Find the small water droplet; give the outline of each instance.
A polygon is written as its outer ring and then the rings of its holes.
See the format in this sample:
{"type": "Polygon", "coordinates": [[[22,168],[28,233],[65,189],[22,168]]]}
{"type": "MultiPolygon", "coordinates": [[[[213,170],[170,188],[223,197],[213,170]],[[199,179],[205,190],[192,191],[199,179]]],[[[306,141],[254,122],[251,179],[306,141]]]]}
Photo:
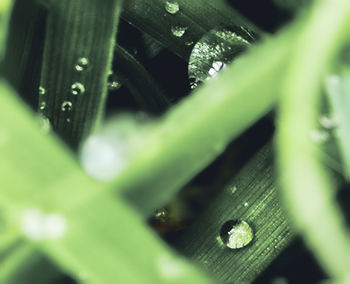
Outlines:
{"type": "Polygon", "coordinates": [[[169,217],[168,210],[165,208],[160,208],[162,209],[158,209],[155,213],[154,217],[161,222],[163,222],[163,223],[167,221],[169,217]]]}
{"type": "Polygon", "coordinates": [[[246,201],[244,204],[244,207],[248,207],[249,205],[248,201],[247,203],[246,201]]]}
{"type": "Polygon", "coordinates": [[[171,31],[174,36],[177,37],[182,37],[185,33],[188,28],[187,27],[179,26],[173,26],[172,28],[171,26],[171,31]]]}
{"type": "Polygon", "coordinates": [[[234,194],[237,190],[237,186],[233,186],[229,188],[231,194],[234,194]]]}
{"type": "Polygon", "coordinates": [[[112,74],[109,74],[108,79],[108,84],[107,82],[108,90],[111,91],[115,91],[119,89],[122,85],[119,81],[117,77],[114,73],[110,73],[112,74]]]}
{"type": "Polygon", "coordinates": [[[250,46],[251,36],[246,32],[240,28],[224,28],[220,29],[216,29],[212,30],[203,36],[194,46],[189,59],[188,72],[191,88],[194,89],[203,82],[216,76],[221,70],[225,69],[226,65],[232,62],[243,52],[250,46]]]}
{"type": "Polygon", "coordinates": [[[186,46],[190,46],[194,44],[194,42],[192,41],[186,41],[185,44],[186,46]]]}
{"type": "Polygon", "coordinates": [[[46,215],[40,210],[36,208],[32,208],[24,211],[21,216],[21,229],[24,235],[33,240],[56,239],[61,238],[66,232],[67,228],[67,224],[66,220],[62,215],[58,214],[50,214],[46,215]]]}
{"type": "Polygon", "coordinates": [[[180,7],[178,3],[173,1],[166,1],[165,5],[165,9],[169,14],[173,14],[173,15],[178,13],[180,9],[180,7]]]}
{"type": "Polygon", "coordinates": [[[81,57],[80,59],[79,57],[75,66],[75,69],[79,72],[83,71],[87,69],[89,64],[89,60],[85,57],[81,57]]]}
{"type": "Polygon", "coordinates": [[[72,110],[73,105],[72,102],[68,101],[64,101],[61,105],[61,109],[63,112],[67,112],[72,110]]]}
{"type": "Polygon", "coordinates": [[[43,100],[40,104],[39,110],[40,109],[41,111],[45,110],[46,106],[46,102],[44,101],[43,100]]]}
{"type": "Polygon", "coordinates": [[[44,96],[46,93],[46,89],[44,87],[40,86],[39,87],[39,94],[40,96],[44,96]]]}
{"type": "Polygon", "coordinates": [[[172,279],[180,277],[184,274],[185,270],[185,268],[182,262],[178,259],[165,255],[160,257],[157,261],[157,265],[162,276],[167,279],[172,279]]]}
{"type": "Polygon", "coordinates": [[[336,119],[333,117],[324,115],[320,117],[319,121],[321,126],[327,129],[331,129],[336,128],[338,124],[336,119]]]}
{"type": "Polygon", "coordinates": [[[51,128],[51,124],[49,119],[45,116],[43,114],[39,114],[41,115],[38,115],[38,120],[40,128],[42,129],[44,133],[46,133],[50,132],[51,128]]]}
{"type": "Polygon", "coordinates": [[[78,82],[76,82],[72,84],[71,89],[71,93],[76,96],[79,95],[81,95],[85,93],[85,87],[82,83],[78,82]]]}
{"type": "Polygon", "coordinates": [[[66,118],[66,122],[69,123],[71,122],[71,119],[70,118],[66,118]]]}
{"type": "Polygon", "coordinates": [[[311,140],[315,143],[317,144],[321,144],[327,142],[329,140],[330,136],[329,132],[323,130],[317,129],[315,129],[311,131],[310,136],[311,140]]]}
{"type": "Polygon", "coordinates": [[[246,246],[252,241],[254,236],[253,231],[250,225],[246,222],[242,220],[231,220],[224,223],[220,231],[220,236],[223,243],[229,248],[233,249],[237,249],[242,248],[246,246]]]}

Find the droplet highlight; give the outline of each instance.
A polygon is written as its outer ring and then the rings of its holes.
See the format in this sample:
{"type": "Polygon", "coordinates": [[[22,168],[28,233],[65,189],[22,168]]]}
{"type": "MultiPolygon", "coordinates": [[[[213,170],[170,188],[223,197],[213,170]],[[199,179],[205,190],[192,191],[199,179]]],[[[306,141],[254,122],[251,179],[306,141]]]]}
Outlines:
{"type": "Polygon", "coordinates": [[[84,57],[81,57],[80,59],[79,57],[75,66],[75,69],[79,72],[81,72],[87,69],[89,64],[89,62],[88,58],[84,57]]]}
{"type": "Polygon", "coordinates": [[[165,5],[165,9],[169,14],[173,14],[174,15],[178,13],[180,9],[180,7],[178,3],[173,1],[166,1],[165,5]]]}
{"type": "Polygon", "coordinates": [[[46,103],[47,102],[43,101],[41,102],[39,107],[40,111],[44,111],[46,107],[46,103]]]}
{"type": "Polygon", "coordinates": [[[246,221],[242,220],[230,220],[226,222],[225,222],[222,227],[220,231],[220,237],[222,241],[226,246],[227,247],[231,249],[237,249],[242,248],[250,244],[254,237],[254,235],[253,231],[251,227],[246,221]]]}
{"type": "Polygon", "coordinates": [[[71,87],[71,93],[75,96],[81,95],[85,93],[85,87],[82,83],[78,82],[74,83],[73,83],[71,87]]]}
{"type": "Polygon", "coordinates": [[[176,37],[180,37],[179,38],[183,36],[188,28],[187,27],[179,26],[173,26],[172,28],[171,26],[171,30],[172,34],[176,37]]]}
{"type": "Polygon", "coordinates": [[[189,60],[188,73],[191,89],[195,89],[203,82],[217,76],[218,73],[225,69],[228,64],[232,62],[243,52],[248,48],[253,40],[250,34],[240,28],[223,28],[219,29],[215,29],[210,31],[201,38],[193,47],[189,60]]]}

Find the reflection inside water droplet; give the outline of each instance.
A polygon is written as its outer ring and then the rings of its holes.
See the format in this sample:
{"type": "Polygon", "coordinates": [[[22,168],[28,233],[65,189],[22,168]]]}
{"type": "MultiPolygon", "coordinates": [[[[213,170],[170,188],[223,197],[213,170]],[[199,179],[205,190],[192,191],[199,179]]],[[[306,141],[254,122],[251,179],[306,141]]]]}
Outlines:
{"type": "Polygon", "coordinates": [[[173,1],[166,1],[165,5],[165,9],[168,13],[173,14],[174,14],[178,13],[180,8],[178,3],[173,1]]]}
{"type": "Polygon", "coordinates": [[[233,249],[237,249],[242,248],[246,246],[252,241],[254,236],[253,231],[250,225],[246,222],[242,220],[231,220],[224,223],[220,231],[220,236],[223,243],[229,248],[233,249]]]}
{"type": "Polygon", "coordinates": [[[173,26],[172,28],[171,26],[171,31],[174,36],[177,37],[182,37],[185,33],[188,28],[187,27],[179,26],[173,26]]]}
{"type": "Polygon", "coordinates": [[[250,41],[252,41],[251,35],[240,28],[221,28],[223,29],[212,30],[203,36],[194,46],[189,59],[188,73],[191,87],[193,89],[197,87],[201,83],[214,77],[238,56],[250,46],[250,41]]]}
{"type": "Polygon", "coordinates": [[[87,69],[89,64],[89,60],[85,57],[82,57],[78,59],[76,65],[75,64],[75,69],[80,72],[85,70],[87,69]]]}

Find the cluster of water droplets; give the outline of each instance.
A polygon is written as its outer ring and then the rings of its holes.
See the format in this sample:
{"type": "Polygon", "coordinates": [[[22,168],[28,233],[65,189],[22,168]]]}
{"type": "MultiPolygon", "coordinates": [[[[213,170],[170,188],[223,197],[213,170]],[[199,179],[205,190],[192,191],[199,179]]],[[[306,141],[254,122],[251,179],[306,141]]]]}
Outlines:
{"type": "Polygon", "coordinates": [[[250,42],[254,40],[252,35],[245,28],[241,27],[242,28],[223,28],[211,30],[200,39],[194,46],[189,59],[188,72],[191,88],[193,89],[203,82],[215,77],[219,72],[226,68],[227,64],[231,63],[235,59],[250,46],[250,42]]]}
{"type": "Polygon", "coordinates": [[[242,220],[229,220],[222,225],[220,232],[220,238],[222,243],[227,247],[231,249],[237,249],[242,248],[250,244],[254,237],[253,231],[250,225],[246,221],[242,220]]]}

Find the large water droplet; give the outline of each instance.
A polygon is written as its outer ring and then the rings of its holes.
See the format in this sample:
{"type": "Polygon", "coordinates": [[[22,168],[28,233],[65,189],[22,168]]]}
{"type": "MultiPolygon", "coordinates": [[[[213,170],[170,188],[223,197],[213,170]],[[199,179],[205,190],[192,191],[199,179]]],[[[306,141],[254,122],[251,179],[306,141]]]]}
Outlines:
{"type": "Polygon", "coordinates": [[[125,167],[132,157],[136,149],[143,144],[147,131],[146,132],[148,124],[140,121],[138,116],[125,114],[126,115],[120,115],[111,120],[98,132],[88,138],[83,144],[80,151],[80,161],[86,173],[97,180],[106,181],[116,178],[125,167]]]}
{"type": "Polygon", "coordinates": [[[223,243],[229,248],[233,249],[237,249],[242,248],[246,246],[253,240],[254,234],[252,229],[250,225],[246,222],[242,220],[231,220],[224,223],[220,231],[220,237],[223,243]]]}
{"type": "Polygon", "coordinates": [[[173,26],[172,28],[171,26],[171,31],[174,36],[177,37],[182,37],[185,33],[188,28],[187,27],[179,26],[173,26]]]}
{"type": "Polygon", "coordinates": [[[81,57],[80,59],[79,57],[75,66],[75,69],[80,72],[85,70],[87,69],[89,64],[89,60],[85,57],[81,57]]]}
{"type": "Polygon", "coordinates": [[[61,105],[61,109],[63,112],[67,112],[72,110],[73,105],[72,102],[68,101],[64,101],[61,105]]]}
{"type": "Polygon", "coordinates": [[[108,90],[110,91],[114,91],[118,90],[121,86],[122,85],[119,81],[117,75],[113,74],[115,73],[110,73],[112,74],[109,74],[108,79],[108,84],[107,82],[108,90]]]}
{"type": "Polygon", "coordinates": [[[224,28],[216,30],[212,30],[203,36],[194,46],[189,59],[188,73],[191,87],[193,89],[197,87],[201,83],[214,77],[239,55],[248,48],[252,39],[250,34],[240,28],[224,28]]]}
{"type": "Polygon", "coordinates": [[[46,94],[46,89],[44,87],[40,86],[39,87],[39,95],[42,96],[46,94]]]}
{"type": "Polygon", "coordinates": [[[177,2],[171,1],[166,1],[165,5],[165,9],[168,13],[173,14],[177,14],[179,12],[180,8],[179,4],[177,2]]]}
{"type": "Polygon", "coordinates": [[[71,93],[76,96],[79,95],[81,95],[85,93],[85,87],[82,83],[78,82],[76,82],[72,84],[71,89],[71,93]]]}

